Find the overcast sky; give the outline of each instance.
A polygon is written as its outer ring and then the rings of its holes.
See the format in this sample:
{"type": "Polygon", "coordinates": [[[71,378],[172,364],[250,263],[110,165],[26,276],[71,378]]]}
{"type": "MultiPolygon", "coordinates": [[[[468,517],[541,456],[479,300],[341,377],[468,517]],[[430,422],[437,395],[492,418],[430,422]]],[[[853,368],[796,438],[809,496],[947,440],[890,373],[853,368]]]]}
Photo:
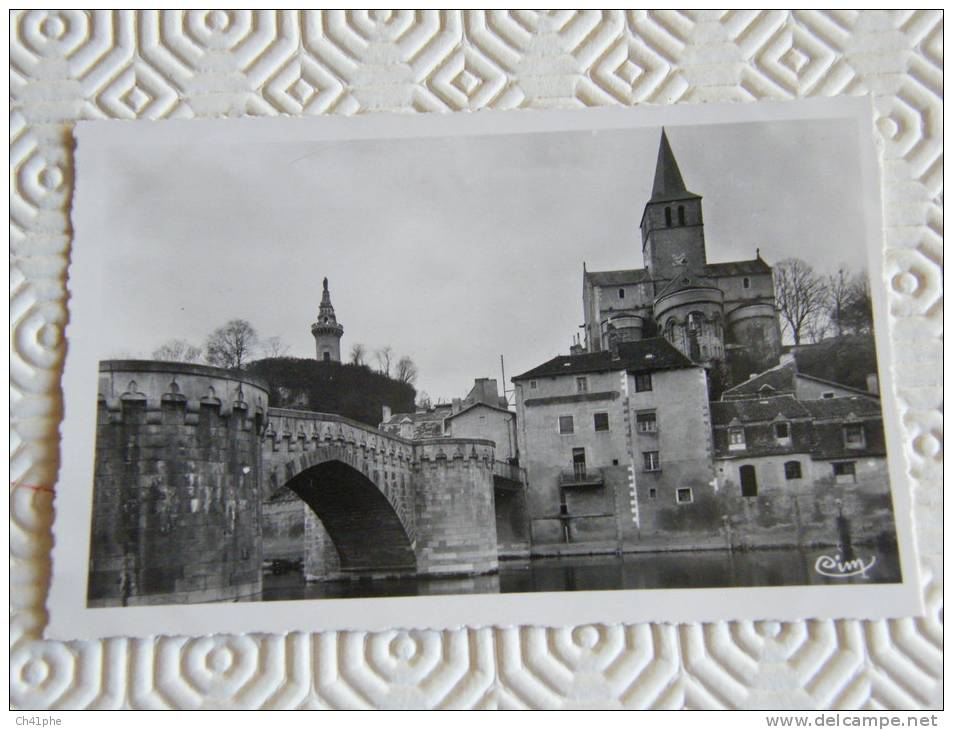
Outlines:
{"type": "MultiPolygon", "coordinates": [[[[414,359],[421,371],[417,387],[437,399],[465,395],[475,377],[500,377],[499,355],[505,356],[507,379],[564,352],[582,321],[582,262],[592,271],[643,266],[638,224],[653,181],[660,127],[627,130],[338,142],[226,144],[206,135],[178,140],[175,145],[113,146],[91,173],[102,187],[107,301],[101,333],[103,355],[146,357],[162,342],[177,336],[201,345],[210,330],[232,318],[248,319],[262,337],[281,336],[293,356],[314,357],[310,326],[316,317],[323,277],[327,275],[338,320],[343,324],[342,357],[358,341],[373,349],[386,344],[414,359]]],[[[858,140],[848,119],[671,127],[668,134],[688,189],[703,196],[708,260],[753,259],[757,246],[769,264],[794,255],[827,272],[842,263],[856,270],[866,265],[858,140]]]]}

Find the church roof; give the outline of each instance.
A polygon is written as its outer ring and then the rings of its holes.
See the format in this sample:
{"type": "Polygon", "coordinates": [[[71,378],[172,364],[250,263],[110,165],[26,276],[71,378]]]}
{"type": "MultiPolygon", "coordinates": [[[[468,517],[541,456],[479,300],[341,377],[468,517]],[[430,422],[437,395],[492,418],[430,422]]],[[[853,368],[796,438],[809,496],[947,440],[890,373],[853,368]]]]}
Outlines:
{"type": "MultiPolygon", "coordinates": [[[[717,278],[753,274],[771,274],[771,267],[759,258],[751,260],[729,262],[707,263],[699,273],[703,277],[717,278]]],[[[608,271],[586,271],[585,276],[587,281],[594,286],[618,286],[638,284],[651,280],[648,270],[645,268],[608,271]]],[[[710,282],[704,286],[713,286],[710,282]]]]}
{"type": "Polygon", "coordinates": [[[691,271],[683,270],[669,281],[656,296],[657,300],[669,294],[686,289],[714,288],[713,283],[706,279],[691,271]]]}
{"type": "Polygon", "coordinates": [[[520,375],[513,377],[513,381],[539,377],[555,377],[565,375],[626,370],[630,372],[640,372],[698,367],[662,337],[619,343],[619,357],[615,359],[610,351],[603,351],[567,356],[558,356],[520,375]]]}
{"type": "Polygon", "coordinates": [[[666,134],[663,128],[661,136],[656,169],[651,198],[649,202],[660,202],[701,197],[686,190],[683,179],[666,134]]]}
{"type": "Polygon", "coordinates": [[[712,277],[721,277],[748,274],[759,274],[764,273],[769,274],[772,270],[770,266],[760,258],[756,259],[730,262],[707,263],[704,268],[704,275],[712,277]]]}
{"type": "Polygon", "coordinates": [[[597,272],[595,271],[586,271],[586,277],[591,284],[598,286],[614,286],[640,283],[649,280],[649,275],[647,269],[643,268],[641,269],[633,269],[597,272]]]}

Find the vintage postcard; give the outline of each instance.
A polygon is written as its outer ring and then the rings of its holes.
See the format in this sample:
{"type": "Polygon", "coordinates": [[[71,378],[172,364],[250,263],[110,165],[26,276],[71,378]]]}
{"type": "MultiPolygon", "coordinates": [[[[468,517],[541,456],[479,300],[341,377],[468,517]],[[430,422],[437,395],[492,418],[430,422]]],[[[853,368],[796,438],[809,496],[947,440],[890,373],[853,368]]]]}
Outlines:
{"type": "Polygon", "coordinates": [[[62,468],[56,494],[49,637],[515,625],[905,616],[921,613],[907,484],[890,373],[883,281],[880,173],[868,98],[802,102],[346,118],[86,122],[78,124],[62,468]]]}

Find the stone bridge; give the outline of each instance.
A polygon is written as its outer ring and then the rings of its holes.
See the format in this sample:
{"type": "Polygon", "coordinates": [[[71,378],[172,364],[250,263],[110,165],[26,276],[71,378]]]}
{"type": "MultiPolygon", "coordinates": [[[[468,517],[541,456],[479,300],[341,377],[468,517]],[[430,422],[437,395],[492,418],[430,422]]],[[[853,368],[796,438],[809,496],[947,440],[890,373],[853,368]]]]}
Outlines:
{"type": "Polygon", "coordinates": [[[270,408],[264,434],[263,457],[264,493],[271,497],[286,486],[311,508],[305,519],[305,572],[312,577],[329,577],[340,572],[378,575],[410,572],[430,574],[493,572],[498,566],[493,494],[496,466],[493,441],[451,438],[409,441],[337,415],[275,408],[270,408]]]}
{"type": "Polygon", "coordinates": [[[186,603],[252,597],[261,592],[263,510],[270,497],[287,488],[306,505],[304,527],[306,572],[313,577],[353,574],[374,576],[407,573],[432,575],[488,573],[499,568],[494,490],[519,489],[520,469],[494,461],[494,442],[479,439],[449,438],[409,441],[337,415],[268,407],[269,384],[244,374],[199,365],[146,361],[105,361],[100,364],[96,456],[88,600],[90,606],[186,603]]]}

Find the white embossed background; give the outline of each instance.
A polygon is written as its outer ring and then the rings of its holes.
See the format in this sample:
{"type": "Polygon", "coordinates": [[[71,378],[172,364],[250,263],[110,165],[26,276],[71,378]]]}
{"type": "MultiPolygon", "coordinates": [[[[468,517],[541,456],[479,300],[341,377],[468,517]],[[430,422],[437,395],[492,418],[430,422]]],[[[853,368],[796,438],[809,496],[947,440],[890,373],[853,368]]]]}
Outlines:
{"type": "Polygon", "coordinates": [[[13,418],[11,432],[11,693],[16,708],[207,707],[595,707],[930,708],[941,706],[941,497],[942,14],[938,11],[758,12],[476,12],[26,11],[11,15],[11,297],[13,418]],[[52,492],[57,476],[67,265],[70,250],[71,126],[78,119],[437,112],[495,108],[655,104],[839,95],[873,94],[883,155],[886,232],[886,275],[898,390],[928,615],[923,618],[874,622],[745,622],[681,626],[573,627],[560,630],[514,629],[408,633],[227,636],[63,643],[40,640],[48,578],[52,492]]]}

